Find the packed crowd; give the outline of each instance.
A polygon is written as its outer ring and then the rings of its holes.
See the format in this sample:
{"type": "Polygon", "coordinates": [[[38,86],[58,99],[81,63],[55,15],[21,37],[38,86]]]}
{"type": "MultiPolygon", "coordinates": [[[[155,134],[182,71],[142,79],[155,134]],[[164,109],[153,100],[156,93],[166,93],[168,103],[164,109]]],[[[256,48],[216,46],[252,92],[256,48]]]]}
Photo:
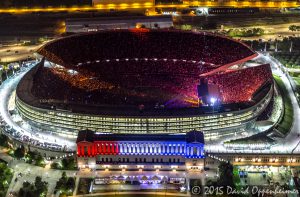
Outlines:
{"type": "Polygon", "coordinates": [[[85,62],[88,58],[91,61],[121,58],[119,59],[132,58],[156,58],[161,59],[165,58],[170,59],[182,59],[200,61],[221,65],[239,60],[245,58],[255,53],[242,44],[229,39],[208,33],[200,33],[176,31],[146,31],[138,32],[123,30],[116,30],[114,31],[107,31],[84,35],[67,37],[50,43],[38,51],[42,55],[51,61],[66,66],[75,66],[85,62]]]}
{"type": "MultiPolygon", "coordinates": [[[[203,63],[193,62],[184,62],[180,60],[175,61],[142,59],[120,60],[119,59],[102,62],[98,64],[91,64],[90,67],[78,69],[78,72],[71,72],[67,69],[62,67],[41,67],[40,71],[34,76],[33,94],[39,98],[44,99],[50,99],[64,101],[62,102],[93,104],[126,105],[138,106],[142,104],[148,107],[162,106],[167,108],[186,107],[191,107],[198,106],[197,86],[200,80],[200,74],[212,70],[212,66],[203,63]],[[100,65],[102,69],[97,69],[100,65]]],[[[221,102],[226,104],[231,103],[249,102],[256,91],[268,81],[272,81],[272,74],[269,64],[236,70],[232,70],[207,76],[208,84],[217,84],[221,102]]]]}
{"type": "Polygon", "coordinates": [[[192,61],[181,60],[155,59],[139,59],[117,59],[90,64],[87,68],[80,67],[76,72],[60,67],[51,67],[53,68],[44,67],[35,75],[34,82],[33,94],[39,98],[59,100],[66,100],[70,102],[81,102],[93,104],[102,104],[137,105],[141,104],[149,106],[163,105],[166,107],[189,107],[197,104],[197,86],[199,83],[199,75],[213,69],[211,65],[192,61]]]}
{"type": "MultiPolygon", "coordinates": [[[[176,31],[139,31],[118,30],[114,31],[106,31],[64,38],[57,41],[51,42],[39,50],[40,54],[46,57],[46,59],[62,66],[43,67],[34,77],[34,83],[32,91],[35,96],[42,99],[50,99],[73,103],[120,105],[178,107],[190,107],[198,105],[197,86],[201,75],[227,63],[233,62],[251,56],[254,52],[241,43],[209,33],[199,33],[176,31]]],[[[209,76],[210,82],[218,85],[222,96],[221,101],[225,103],[248,102],[255,91],[265,82],[264,75],[269,76],[270,69],[263,67],[244,69],[237,71],[232,71],[221,74],[217,73],[209,76]]]]}
{"type": "Polygon", "coordinates": [[[229,70],[223,73],[207,76],[208,82],[210,84],[214,84],[218,85],[219,89],[220,89],[221,99],[223,103],[236,103],[247,102],[251,101],[253,94],[263,85],[268,81],[272,81],[272,74],[271,69],[269,64],[262,65],[243,69],[237,70],[229,70]]]}

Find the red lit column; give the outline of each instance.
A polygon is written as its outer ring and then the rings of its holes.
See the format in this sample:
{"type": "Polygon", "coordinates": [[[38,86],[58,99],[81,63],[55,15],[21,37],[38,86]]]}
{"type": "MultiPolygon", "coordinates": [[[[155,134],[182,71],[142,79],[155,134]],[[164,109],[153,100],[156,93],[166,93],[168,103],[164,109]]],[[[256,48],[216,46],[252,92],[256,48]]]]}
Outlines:
{"type": "Polygon", "coordinates": [[[91,147],[89,146],[87,146],[88,150],[88,156],[92,155],[91,154],[91,147]]]}
{"type": "Polygon", "coordinates": [[[108,143],[107,153],[110,154],[111,152],[110,144],[108,143]]]}
{"type": "Polygon", "coordinates": [[[113,155],[115,152],[115,143],[112,143],[112,147],[111,152],[113,155]]]}
{"type": "Polygon", "coordinates": [[[118,146],[120,144],[116,143],[116,147],[115,154],[118,154],[119,153],[118,146]]]}
{"type": "Polygon", "coordinates": [[[85,146],[84,145],[79,147],[81,147],[81,154],[82,156],[86,156],[84,152],[84,148],[85,146]]]}
{"type": "Polygon", "coordinates": [[[104,142],[102,146],[103,146],[103,153],[106,154],[106,144],[104,142]]]}
{"type": "Polygon", "coordinates": [[[102,149],[102,146],[100,142],[99,145],[99,153],[102,154],[103,154],[102,151],[103,153],[102,149]]]}
{"type": "Polygon", "coordinates": [[[80,145],[77,145],[77,155],[80,156],[81,156],[80,151],[81,153],[81,149],[80,145]]]}
{"type": "Polygon", "coordinates": [[[94,143],[93,142],[92,147],[92,156],[95,156],[95,150],[96,152],[95,147],[94,143]]]}
{"type": "Polygon", "coordinates": [[[95,143],[95,147],[96,153],[94,154],[98,155],[99,153],[99,144],[97,143],[95,143]]]}

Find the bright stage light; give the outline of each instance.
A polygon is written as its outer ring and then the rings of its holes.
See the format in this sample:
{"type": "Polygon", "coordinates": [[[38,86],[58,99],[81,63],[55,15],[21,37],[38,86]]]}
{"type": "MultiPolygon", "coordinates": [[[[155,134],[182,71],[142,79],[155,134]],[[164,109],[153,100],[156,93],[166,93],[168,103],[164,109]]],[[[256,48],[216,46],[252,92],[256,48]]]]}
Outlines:
{"type": "Polygon", "coordinates": [[[217,99],[213,97],[210,99],[211,104],[214,105],[217,99]]]}

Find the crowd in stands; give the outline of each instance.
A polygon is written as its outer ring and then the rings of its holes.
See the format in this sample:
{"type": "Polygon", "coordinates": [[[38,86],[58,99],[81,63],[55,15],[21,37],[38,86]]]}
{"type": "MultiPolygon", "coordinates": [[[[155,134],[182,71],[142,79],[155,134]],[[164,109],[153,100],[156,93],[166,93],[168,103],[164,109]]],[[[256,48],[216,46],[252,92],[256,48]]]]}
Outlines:
{"type": "Polygon", "coordinates": [[[91,61],[106,59],[142,58],[175,59],[173,58],[199,61],[221,65],[239,60],[255,54],[250,49],[238,42],[209,33],[200,33],[176,31],[142,31],[138,32],[125,30],[116,30],[114,31],[106,31],[64,38],[50,43],[38,51],[42,55],[51,61],[66,66],[74,66],[86,62],[87,59],[91,61]]]}
{"type": "MultiPolygon", "coordinates": [[[[198,106],[197,86],[200,80],[200,74],[211,70],[213,68],[209,65],[190,62],[159,60],[143,60],[113,60],[102,62],[98,64],[92,64],[84,69],[82,68],[75,72],[62,67],[42,67],[38,73],[34,77],[33,93],[37,98],[59,100],[65,102],[76,103],[118,105],[128,105],[137,106],[142,104],[148,107],[162,106],[167,107],[191,107],[198,106]],[[101,65],[101,69],[97,68],[101,65]]],[[[272,81],[272,74],[269,64],[236,70],[227,70],[226,72],[218,73],[209,76],[205,76],[209,84],[217,85],[221,102],[225,104],[233,103],[250,102],[254,93],[268,81],[272,81]]]]}
{"type": "Polygon", "coordinates": [[[268,81],[272,81],[272,74],[271,69],[269,63],[264,65],[256,66],[238,70],[228,70],[228,71],[207,76],[208,82],[210,84],[214,84],[218,85],[220,92],[222,103],[233,103],[250,102],[254,93],[263,85],[268,81]]]}
{"type": "MultiPolygon", "coordinates": [[[[50,61],[62,66],[43,67],[35,76],[32,92],[37,98],[58,100],[68,103],[101,104],[118,105],[178,107],[187,107],[198,106],[197,86],[199,82],[201,74],[206,73],[220,66],[251,56],[255,53],[242,44],[229,39],[212,34],[174,31],[131,31],[120,30],[116,31],[107,31],[64,38],[51,43],[40,49],[39,53],[43,55],[50,61]]],[[[249,102],[252,96],[271,76],[271,68],[267,65],[250,68],[215,73],[207,77],[210,83],[217,85],[221,96],[221,102],[226,104],[230,103],[249,102]]]]}
{"type": "Polygon", "coordinates": [[[34,77],[34,83],[32,91],[37,98],[60,100],[66,100],[69,102],[79,102],[93,104],[104,104],[135,105],[141,104],[149,106],[164,105],[167,107],[189,107],[197,104],[197,86],[199,83],[199,75],[213,69],[210,65],[203,63],[182,60],[154,59],[117,59],[90,64],[89,66],[79,68],[76,72],[60,67],[42,67],[34,77]],[[57,91],[62,90],[63,92],[57,91]]]}

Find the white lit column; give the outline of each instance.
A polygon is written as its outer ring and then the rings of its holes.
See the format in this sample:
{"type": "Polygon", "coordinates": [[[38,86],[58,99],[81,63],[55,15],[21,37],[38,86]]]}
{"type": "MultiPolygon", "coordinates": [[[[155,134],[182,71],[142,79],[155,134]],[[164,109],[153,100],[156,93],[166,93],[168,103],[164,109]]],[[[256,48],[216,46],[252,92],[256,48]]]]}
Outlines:
{"type": "Polygon", "coordinates": [[[119,144],[120,148],[120,152],[123,153],[123,148],[122,144],[123,143],[119,144]]]}

